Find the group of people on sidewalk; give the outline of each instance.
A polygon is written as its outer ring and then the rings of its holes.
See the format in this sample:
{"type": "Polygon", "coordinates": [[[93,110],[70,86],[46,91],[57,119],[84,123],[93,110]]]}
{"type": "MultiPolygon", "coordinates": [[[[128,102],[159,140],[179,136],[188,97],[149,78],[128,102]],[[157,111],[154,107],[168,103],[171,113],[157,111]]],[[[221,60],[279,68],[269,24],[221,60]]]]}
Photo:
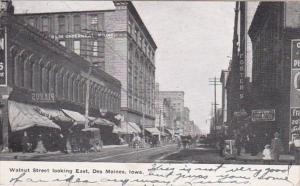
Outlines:
{"type": "MultiPolygon", "coordinates": [[[[284,151],[282,143],[280,137],[279,139],[280,134],[277,132],[274,133],[274,138],[270,139],[266,134],[264,139],[261,139],[263,138],[258,139],[255,134],[251,134],[243,136],[242,136],[240,132],[236,131],[235,131],[232,139],[234,140],[234,148],[236,155],[237,156],[241,156],[242,150],[244,154],[245,153],[250,153],[252,157],[256,155],[260,152],[262,152],[263,157],[262,158],[266,163],[274,160],[275,162],[279,161],[279,157],[282,152],[284,151]]],[[[218,136],[218,140],[217,145],[219,149],[220,156],[224,157],[225,154],[224,154],[226,146],[225,141],[227,139],[225,135],[221,134],[219,135],[218,136]]]]}

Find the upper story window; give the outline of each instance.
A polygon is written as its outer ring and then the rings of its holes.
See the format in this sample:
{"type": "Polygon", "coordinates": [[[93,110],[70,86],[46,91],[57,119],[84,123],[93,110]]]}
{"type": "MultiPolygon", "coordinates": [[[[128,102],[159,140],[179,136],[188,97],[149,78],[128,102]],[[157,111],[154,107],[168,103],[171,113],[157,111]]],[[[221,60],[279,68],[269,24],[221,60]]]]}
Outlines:
{"type": "Polygon", "coordinates": [[[64,29],[66,28],[65,23],[66,23],[65,18],[65,16],[59,16],[58,19],[58,29],[59,33],[63,33],[67,31],[64,29]]]}
{"type": "Polygon", "coordinates": [[[98,30],[98,16],[95,14],[91,15],[90,16],[90,20],[91,30],[98,30]]]}
{"type": "Polygon", "coordinates": [[[74,15],[73,19],[74,23],[74,32],[76,33],[81,32],[80,17],[80,15],[74,15]]]}
{"type": "Polygon", "coordinates": [[[34,27],[36,26],[35,19],[34,17],[30,17],[29,20],[29,24],[34,27]]]}
{"type": "Polygon", "coordinates": [[[49,32],[49,18],[47,17],[42,17],[42,31],[45,32],[49,32]]]}
{"type": "Polygon", "coordinates": [[[139,32],[137,27],[135,27],[134,34],[134,39],[137,40],[138,38],[138,32],[139,32]]]}
{"type": "Polygon", "coordinates": [[[143,44],[143,41],[144,39],[142,35],[140,34],[139,40],[139,44],[142,48],[143,44]]]}
{"type": "Polygon", "coordinates": [[[98,41],[93,41],[93,46],[92,50],[93,52],[93,56],[96,56],[94,57],[98,56],[98,41]]]}
{"type": "Polygon", "coordinates": [[[73,50],[76,54],[80,55],[80,41],[76,40],[74,42],[74,47],[73,45],[74,49],[73,47],[74,50],[73,50]]]}
{"type": "Polygon", "coordinates": [[[128,31],[131,35],[132,33],[132,24],[130,20],[128,20],[128,31]]]}

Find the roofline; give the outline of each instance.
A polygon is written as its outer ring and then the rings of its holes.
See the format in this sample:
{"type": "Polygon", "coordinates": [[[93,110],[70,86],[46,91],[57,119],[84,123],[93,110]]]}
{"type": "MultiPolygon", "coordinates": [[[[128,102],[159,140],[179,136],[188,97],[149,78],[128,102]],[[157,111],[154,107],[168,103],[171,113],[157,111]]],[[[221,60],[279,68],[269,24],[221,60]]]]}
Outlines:
{"type": "MultiPolygon", "coordinates": [[[[131,1],[128,1],[128,8],[134,15],[137,19],[135,20],[137,20],[144,31],[147,38],[149,38],[150,42],[154,47],[154,50],[158,49],[157,48],[157,46],[154,40],[151,35],[146,26],[142,20],[140,16],[135,7],[131,1]]],[[[119,1],[114,1],[114,3],[118,2],[119,1]]]]}
{"type": "Polygon", "coordinates": [[[116,10],[114,9],[108,9],[106,10],[93,10],[79,11],[81,10],[77,11],[64,11],[52,12],[48,12],[32,13],[15,13],[16,16],[22,15],[23,16],[38,15],[43,15],[47,14],[45,15],[56,14],[60,14],[75,13],[80,13],[95,12],[111,12],[116,10]]]}

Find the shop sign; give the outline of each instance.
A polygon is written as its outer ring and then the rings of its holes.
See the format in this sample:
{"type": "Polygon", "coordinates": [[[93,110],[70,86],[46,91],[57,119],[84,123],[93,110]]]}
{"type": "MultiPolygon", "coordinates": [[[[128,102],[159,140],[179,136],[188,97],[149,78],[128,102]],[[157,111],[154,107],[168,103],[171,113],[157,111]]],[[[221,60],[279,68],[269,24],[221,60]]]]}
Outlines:
{"type": "Polygon", "coordinates": [[[291,108],[291,134],[300,133],[300,107],[298,108],[291,108]]]}
{"type": "Polygon", "coordinates": [[[0,27],[0,86],[7,86],[7,67],[5,57],[5,44],[4,29],[1,29],[0,27]]]}
{"type": "Polygon", "coordinates": [[[255,122],[256,121],[275,121],[275,109],[262,109],[260,110],[252,110],[251,120],[255,122]]]}
{"type": "Polygon", "coordinates": [[[53,93],[32,93],[32,100],[33,102],[42,103],[55,103],[55,94],[53,93]]]}

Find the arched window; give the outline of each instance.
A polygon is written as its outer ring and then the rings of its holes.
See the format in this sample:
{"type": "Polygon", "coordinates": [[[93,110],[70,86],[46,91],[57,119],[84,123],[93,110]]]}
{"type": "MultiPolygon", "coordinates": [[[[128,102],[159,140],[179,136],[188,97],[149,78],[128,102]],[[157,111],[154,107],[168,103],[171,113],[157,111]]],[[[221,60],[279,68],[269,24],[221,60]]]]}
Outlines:
{"type": "Polygon", "coordinates": [[[71,75],[68,80],[68,100],[73,101],[73,87],[74,75],[71,75]]]}
{"type": "Polygon", "coordinates": [[[42,26],[41,30],[44,32],[49,32],[49,18],[47,17],[42,17],[42,24],[41,28],[42,26]]]}
{"type": "Polygon", "coordinates": [[[58,17],[58,32],[61,33],[65,33],[66,32],[66,28],[65,23],[66,25],[65,16],[61,15],[59,16],[58,17]]]}
{"type": "Polygon", "coordinates": [[[68,99],[68,91],[69,85],[68,87],[69,77],[69,73],[67,72],[63,77],[63,97],[64,99],[68,99]]]}
{"type": "Polygon", "coordinates": [[[18,59],[17,64],[17,74],[18,78],[17,82],[18,81],[17,85],[21,87],[24,87],[24,81],[25,69],[25,65],[26,57],[24,53],[22,53],[18,59]]]}

